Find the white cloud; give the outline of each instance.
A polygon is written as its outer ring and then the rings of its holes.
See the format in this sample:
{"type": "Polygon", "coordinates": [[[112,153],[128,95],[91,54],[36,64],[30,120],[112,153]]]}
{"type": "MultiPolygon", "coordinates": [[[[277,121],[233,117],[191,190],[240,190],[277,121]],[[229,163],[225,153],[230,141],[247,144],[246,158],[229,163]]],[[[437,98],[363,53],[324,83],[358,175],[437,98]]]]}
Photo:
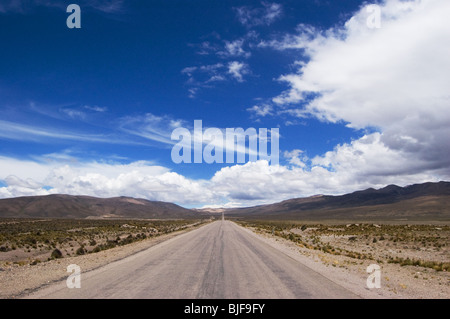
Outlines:
{"type": "Polygon", "coordinates": [[[243,47],[245,42],[244,39],[236,39],[238,40],[230,41],[225,41],[225,43],[224,50],[217,53],[219,56],[226,57],[243,57],[247,58],[251,56],[251,52],[245,51],[243,47]]]}
{"type": "Polygon", "coordinates": [[[50,140],[63,140],[80,141],[96,143],[121,144],[136,144],[136,142],[114,136],[100,133],[98,134],[90,134],[62,129],[51,129],[47,127],[30,125],[8,121],[0,120],[0,138],[15,140],[40,142],[50,140]]]}
{"type": "Polygon", "coordinates": [[[248,74],[248,65],[244,63],[236,61],[233,61],[228,64],[228,73],[232,75],[238,82],[243,82],[243,75],[248,74]]]}
{"type": "Polygon", "coordinates": [[[382,187],[388,184],[406,185],[429,181],[450,180],[450,172],[445,169],[429,169],[425,160],[416,159],[413,166],[410,159],[401,152],[391,150],[382,143],[382,133],[372,133],[350,143],[336,146],[334,150],[310,159],[305,156],[301,150],[284,151],[284,156],[289,162],[290,166],[270,165],[264,160],[226,167],[216,172],[210,180],[192,180],[167,168],[144,161],[133,162],[128,164],[74,161],[70,163],[57,161],[36,162],[0,157],[0,178],[6,186],[0,188],[0,197],[9,197],[58,193],[104,197],[127,196],[173,202],[185,205],[209,206],[218,204],[225,207],[230,207],[271,203],[291,198],[308,196],[318,194],[341,194],[371,187],[382,187]],[[52,187],[48,189],[43,186],[52,187]]]}
{"type": "Polygon", "coordinates": [[[111,164],[95,162],[59,165],[55,163],[41,163],[0,157],[0,164],[3,169],[0,176],[6,186],[0,188],[0,198],[21,196],[42,195],[57,193],[103,197],[128,196],[155,200],[175,202],[183,204],[213,202],[215,198],[213,192],[205,185],[206,181],[198,180],[191,180],[164,167],[153,165],[149,162],[141,161],[125,164],[111,164]],[[51,187],[49,191],[45,186],[51,187]]]}
{"type": "Polygon", "coordinates": [[[197,93],[199,89],[200,88],[190,88],[188,89],[189,95],[188,94],[189,98],[195,98],[197,93]]]}
{"type": "Polygon", "coordinates": [[[187,74],[189,76],[193,76],[191,75],[195,72],[193,71],[196,71],[198,68],[195,66],[191,67],[187,67],[182,70],[181,73],[187,74]]]}
{"type": "MultiPolygon", "coordinates": [[[[370,13],[362,6],[344,26],[322,31],[306,25],[299,25],[296,35],[287,35],[281,40],[262,42],[259,46],[272,47],[279,50],[299,49],[298,72],[283,75],[278,79],[290,87],[273,99],[273,106],[279,108],[273,113],[304,117],[310,114],[324,121],[345,123],[349,127],[357,129],[374,128],[381,133],[377,139],[359,141],[381,152],[377,156],[388,156],[393,160],[389,164],[372,166],[370,157],[365,158],[367,170],[402,174],[406,171],[412,175],[431,170],[438,172],[450,171],[450,109],[450,64],[448,58],[450,54],[450,22],[450,2],[445,0],[415,0],[409,1],[387,0],[381,3],[381,29],[369,28],[367,23],[370,13]]],[[[329,158],[332,165],[342,156],[345,148],[348,152],[360,144],[352,143],[329,158]]]]}
{"type": "MultiPolygon", "coordinates": [[[[297,62],[299,69],[297,73],[283,75],[280,80],[286,82],[290,88],[272,100],[273,114],[287,114],[304,118],[312,115],[322,120],[336,123],[343,122],[355,129],[375,128],[379,132],[369,133],[354,141],[339,145],[322,155],[309,159],[299,150],[285,151],[284,155],[291,166],[271,166],[263,161],[223,168],[211,180],[216,190],[234,202],[249,205],[317,194],[340,194],[370,187],[381,187],[392,184],[404,186],[409,184],[450,179],[450,120],[448,87],[450,87],[450,42],[445,39],[450,39],[450,2],[441,0],[404,1],[389,0],[381,4],[381,29],[369,29],[366,23],[368,14],[364,6],[341,28],[320,31],[308,26],[300,25],[296,36],[288,35],[280,41],[264,42],[259,46],[270,46],[279,50],[299,49],[299,56],[308,57],[297,62]]],[[[259,107],[252,107],[248,111],[267,113],[259,107]]]]}
{"type": "MultiPolygon", "coordinates": [[[[379,136],[367,136],[364,140],[342,145],[322,156],[314,158],[309,169],[303,165],[303,161],[298,162],[302,165],[282,166],[271,166],[265,161],[251,162],[241,165],[223,168],[215,174],[211,181],[215,191],[225,197],[231,202],[237,202],[244,206],[271,203],[287,199],[322,194],[337,195],[371,187],[379,188],[391,184],[403,186],[412,184],[433,181],[446,180],[450,179],[450,174],[444,170],[439,171],[409,168],[404,167],[408,162],[405,158],[385,147],[379,140],[379,136]],[[373,144],[362,144],[373,138],[373,144]]],[[[417,162],[416,166],[420,167],[423,163],[417,162]]]]}
{"type": "Polygon", "coordinates": [[[264,117],[268,115],[272,115],[273,108],[272,105],[268,104],[265,104],[261,105],[254,105],[253,107],[249,108],[246,110],[254,114],[255,116],[260,117],[264,117]]]}
{"type": "Polygon", "coordinates": [[[281,17],[283,11],[281,5],[277,3],[271,3],[263,1],[262,3],[262,7],[257,8],[253,8],[248,6],[243,6],[234,8],[238,21],[245,26],[252,27],[262,25],[270,25],[274,22],[281,17]]]}
{"type": "Polygon", "coordinates": [[[115,13],[120,13],[123,11],[124,7],[124,1],[122,0],[90,0],[83,4],[89,6],[96,10],[106,13],[114,14],[115,13]]]}
{"type": "MultiPolygon", "coordinates": [[[[159,116],[149,113],[144,114],[146,115],[138,116],[130,116],[124,117],[119,120],[119,129],[128,134],[134,135],[149,140],[165,144],[172,145],[174,144],[170,137],[174,128],[185,125],[184,121],[179,119],[174,119],[167,115],[159,116]]],[[[195,90],[191,94],[196,94],[195,90]]]]}
{"type": "Polygon", "coordinates": [[[207,65],[187,67],[181,70],[181,74],[186,74],[188,78],[186,84],[190,86],[188,90],[190,98],[195,98],[201,88],[209,88],[214,87],[215,83],[219,82],[228,81],[234,79],[240,82],[244,82],[243,76],[249,73],[249,66],[245,63],[236,61],[232,61],[227,64],[219,63],[207,65]]]}
{"type": "Polygon", "coordinates": [[[60,110],[60,111],[68,116],[73,119],[79,119],[84,120],[86,117],[86,113],[83,112],[79,110],[67,108],[64,108],[60,110]]]}
{"type": "MultiPolygon", "coordinates": [[[[42,165],[35,161],[25,160],[20,160],[4,156],[0,156],[0,167],[2,168],[0,172],[0,180],[4,180],[8,175],[13,175],[21,179],[25,180],[29,178],[36,181],[43,181],[48,173],[48,169],[43,170],[42,165]]],[[[48,167],[52,166],[45,166],[48,167]]]]}
{"type": "Polygon", "coordinates": [[[226,66],[220,62],[215,64],[196,66],[185,67],[181,72],[182,74],[186,74],[188,78],[187,83],[190,87],[188,90],[190,98],[195,98],[201,88],[206,87],[210,87],[210,83],[215,82],[222,81],[226,80],[225,74],[226,66]]]}
{"type": "Polygon", "coordinates": [[[285,151],[283,154],[284,157],[288,159],[290,164],[300,167],[304,168],[307,165],[305,163],[308,159],[306,155],[303,155],[301,158],[300,155],[304,153],[304,151],[297,149],[295,149],[291,151],[285,151]]]}
{"type": "Polygon", "coordinates": [[[91,111],[98,112],[102,113],[107,111],[108,109],[107,107],[103,107],[95,106],[84,105],[83,108],[91,111]]]}
{"type": "Polygon", "coordinates": [[[212,44],[208,41],[203,41],[200,45],[191,44],[191,46],[195,46],[198,47],[198,51],[196,53],[200,55],[208,55],[213,52],[215,52],[218,50],[217,46],[212,44]]]}
{"type": "Polygon", "coordinates": [[[89,165],[78,168],[65,166],[52,170],[46,179],[45,183],[54,187],[54,191],[73,194],[83,194],[102,197],[125,196],[129,196],[154,200],[169,201],[187,204],[211,200],[211,193],[203,186],[201,181],[193,181],[186,178],[165,168],[156,166],[150,166],[143,162],[137,162],[126,165],[110,165],[98,163],[90,163],[89,165]]]}

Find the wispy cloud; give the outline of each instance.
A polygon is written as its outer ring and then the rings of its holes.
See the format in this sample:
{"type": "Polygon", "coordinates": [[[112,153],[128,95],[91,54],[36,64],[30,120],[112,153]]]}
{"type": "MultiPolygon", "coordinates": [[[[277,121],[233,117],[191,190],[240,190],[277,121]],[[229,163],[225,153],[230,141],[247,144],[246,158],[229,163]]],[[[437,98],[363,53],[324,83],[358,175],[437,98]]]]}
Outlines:
{"type": "Polygon", "coordinates": [[[234,8],[238,21],[243,25],[247,27],[251,27],[263,25],[270,25],[282,16],[283,10],[281,4],[275,3],[270,3],[264,1],[261,3],[262,7],[255,8],[250,6],[243,6],[234,8]]]}
{"type": "Polygon", "coordinates": [[[244,76],[250,73],[248,64],[237,61],[232,61],[227,64],[219,63],[207,65],[195,66],[190,66],[183,69],[181,73],[186,75],[188,79],[185,84],[189,86],[188,93],[189,91],[189,97],[194,98],[196,97],[201,88],[210,88],[214,86],[214,83],[232,80],[240,82],[244,82],[244,76]]]}
{"type": "Polygon", "coordinates": [[[60,112],[69,117],[72,119],[79,120],[86,120],[91,117],[92,114],[101,113],[107,112],[107,108],[105,107],[93,106],[85,105],[81,107],[65,107],[59,108],[60,112]]]}
{"type": "Polygon", "coordinates": [[[258,117],[264,117],[268,115],[272,115],[273,107],[272,105],[268,104],[265,104],[261,105],[255,105],[252,107],[246,109],[255,116],[258,117]]]}
{"type": "Polygon", "coordinates": [[[244,46],[245,40],[241,38],[233,41],[225,41],[224,50],[218,51],[217,54],[222,57],[240,57],[249,58],[252,54],[248,51],[244,50],[244,46]]]}
{"type": "Polygon", "coordinates": [[[88,0],[84,5],[89,6],[96,10],[106,13],[121,13],[124,8],[124,1],[122,0],[88,0]]]}
{"type": "Polygon", "coordinates": [[[149,113],[144,114],[146,115],[132,116],[127,116],[119,119],[119,129],[123,132],[149,140],[165,144],[172,145],[177,142],[171,140],[171,133],[176,128],[187,124],[182,120],[173,118],[167,115],[159,116],[149,113]]]}
{"type": "Polygon", "coordinates": [[[188,45],[197,49],[196,54],[201,55],[216,55],[223,59],[240,57],[241,58],[249,58],[251,55],[251,49],[258,46],[257,41],[259,37],[259,33],[253,30],[248,30],[244,35],[230,40],[224,39],[216,34],[207,40],[197,44],[192,43],[188,45]]]}
{"type": "Polygon", "coordinates": [[[108,109],[107,107],[103,107],[95,106],[84,105],[83,108],[91,111],[98,112],[102,113],[107,111],[108,109]]]}
{"type": "Polygon", "coordinates": [[[83,119],[83,121],[86,117],[86,113],[85,113],[82,111],[76,109],[68,108],[67,108],[60,109],[61,112],[73,119],[83,119]]]}
{"type": "Polygon", "coordinates": [[[114,136],[114,134],[88,134],[62,129],[51,129],[47,127],[31,125],[8,121],[0,120],[0,138],[21,141],[29,141],[43,143],[49,143],[55,140],[65,140],[80,141],[96,143],[119,144],[142,144],[119,136],[114,136]]]}

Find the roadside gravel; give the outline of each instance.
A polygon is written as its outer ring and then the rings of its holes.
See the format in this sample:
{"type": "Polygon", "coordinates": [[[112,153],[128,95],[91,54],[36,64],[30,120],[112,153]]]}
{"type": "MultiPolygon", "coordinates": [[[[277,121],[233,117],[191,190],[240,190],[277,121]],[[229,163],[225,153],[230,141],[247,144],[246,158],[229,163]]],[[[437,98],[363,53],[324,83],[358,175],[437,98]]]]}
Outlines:
{"type": "Polygon", "coordinates": [[[384,299],[450,299],[450,273],[443,271],[438,272],[432,269],[426,269],[422,267],[412,266],[401,266],[398,264],[390,264],[386,263],[380,264],[381,287],[369,289],[367,286],[367,279],[369,275],[366,268],[371,264],[376,264],[376,262],[368,260],[359,260],[355,262],[355,259],[340,255],[331,255],[316,250],[300,247],[293,242],[277,236],[266,233],[259,232],[251,228],[245,228],[248,232],[305,265],[336,283],[348,289],[363,298],[384,299]]]}
{"type": "Polygon", "coordinates": [[[80,267],[82,272],[92,270],[134,254],[160,243],[171,238],[199,227],[199,225],[195,225],[182,230],[150,238],[140,241],[91,254],[56,259],[32,265],[19,265],[15,264],[5,265],[0,265],[0,298],[5,299],[10,299],[19,298],[23,295],[29,293],[49,284],[66,279],[71,273],[67,273],[67,265],[75,264],[80,267]]]}

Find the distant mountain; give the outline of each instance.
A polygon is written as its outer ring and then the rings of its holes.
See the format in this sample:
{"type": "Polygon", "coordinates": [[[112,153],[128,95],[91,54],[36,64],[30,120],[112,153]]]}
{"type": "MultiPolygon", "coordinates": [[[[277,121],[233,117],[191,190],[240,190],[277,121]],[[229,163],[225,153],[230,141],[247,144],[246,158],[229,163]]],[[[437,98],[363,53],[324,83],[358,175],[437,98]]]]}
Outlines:
{"type": "Polygon", "coordinates": [[[339,196],[319,195],[303,198],[290,199],[274,204],[234,209],[187,209],[171,203],[126,197],[100,198],[85,196],[57,195],[22,197],[4,199],[0,199],[0,217],[37,218],[133,218],[170,219],[207,217],[225,212],[226,217],[265,219],[305,220],[418,220],[423,221],[427,220],[450,221],[450,182],[416,184],[404,187],[390,185],[377,190],[372,188],[339,196]]]}
{"type": "Polygon", "coordinates": [[[20,197],[0,200],[0,217],[39,218],[45,217],[54,218],[142,218],[163,219],[186,218],[196,218],[204,216],[201,213],[190,210],[171,203],[126,197],[106,198],[100,198],[85,196],[57,195],[20,197]]]}
{"type": "Polygon", "coordinates": [[[416,184],[404,187],[392,185],[376,190],[372,188],[339,196],[330,196],[320,195],[303,198],[290,199],[274,204],[227,210],[226,216],[254,218],[283,219],[290,219],[294,220],[301,219],[310,220],[339,219],[352,220],[356,219],[415,220],[450,220],[450,182],[416,184]]]}

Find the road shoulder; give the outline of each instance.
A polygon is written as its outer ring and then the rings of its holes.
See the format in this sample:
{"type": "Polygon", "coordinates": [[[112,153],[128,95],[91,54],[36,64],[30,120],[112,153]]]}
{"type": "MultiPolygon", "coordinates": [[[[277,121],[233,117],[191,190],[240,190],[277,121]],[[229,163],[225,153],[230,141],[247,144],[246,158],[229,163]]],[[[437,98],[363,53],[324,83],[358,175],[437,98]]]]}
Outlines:
{"type": "Polygon", "coordinates": [[[414,277],[415,270],[395,264],[380,264],[381,284],[381,288],[367,288],[367,278],[371,274],[367,272],[367,267],[371,264],[376,264],[376,261],[363,260],[356,262],[343,256],[337,256],[328,254],[315,250],[300,247],[293,242],[286,239],[250,228],[244,227],[237,225],[253,236],[282,252],[339,285],[349,290],[362,298],[371,299],[447,299],[449,295],[449,290],[448,283],[437,287],[432,282],[426,283],[417,281],[414,277]]]}
{"type": "Polygon", "coordinates": [[[123,246],[119,246],[92,254],[70,257],[43,262],[36,265],[27,265],[21,266],[12,264],[10,267],[0,269],[0,280],[1,284],[0,291],[0,298],[5,299],[11,299],[22,298],[38,290],[66,279],[71,274],[67,272],[67,266],[74,264],[80,267],[83,272],[91,271],[116,261],[126,258],[157,245],[170,239],[199,228],[208,223],[192,226],[186,229],[176,231],[129,244],[123,246]]]}

